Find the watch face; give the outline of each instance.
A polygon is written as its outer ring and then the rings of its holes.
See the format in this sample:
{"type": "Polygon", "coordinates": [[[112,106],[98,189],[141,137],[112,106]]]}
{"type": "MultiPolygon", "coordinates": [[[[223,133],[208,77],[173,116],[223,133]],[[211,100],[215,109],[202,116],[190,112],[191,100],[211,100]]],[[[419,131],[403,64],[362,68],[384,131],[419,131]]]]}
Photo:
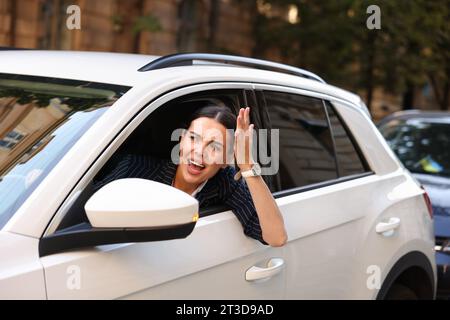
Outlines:
{"type": "Polygon", "coordinates": [[[259,164],[255,164],[252,169],[254,175],[261,175],[261,166],[260,168],[259,164]]]}

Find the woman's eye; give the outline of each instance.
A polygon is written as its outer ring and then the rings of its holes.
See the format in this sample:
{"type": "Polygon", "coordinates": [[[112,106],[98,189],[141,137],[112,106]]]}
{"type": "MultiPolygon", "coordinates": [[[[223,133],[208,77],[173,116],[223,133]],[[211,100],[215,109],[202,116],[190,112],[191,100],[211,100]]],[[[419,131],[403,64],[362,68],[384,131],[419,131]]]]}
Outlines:
{"type": "Polygon", "coordinates": [[[207,144],[206,150],[207,148],[208,152],[215,152],[216,150],[215,146],[211,144],[209,144],[208,146],[207,144]]]}
{"type": "Polygon", "coordinates": [[[212,145],[212,150],[215,151],[219,152],[221,149],[221,147],[216,145],[212,145]]]}

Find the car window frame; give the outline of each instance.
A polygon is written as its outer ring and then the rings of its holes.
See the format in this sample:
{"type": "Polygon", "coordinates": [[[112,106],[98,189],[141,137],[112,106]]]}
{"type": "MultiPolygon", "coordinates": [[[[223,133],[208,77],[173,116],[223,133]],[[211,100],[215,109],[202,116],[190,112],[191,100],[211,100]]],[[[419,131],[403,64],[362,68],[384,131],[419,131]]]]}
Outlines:
{"type": "MultiPolygon", "coordinates": [[[[72,188],[70,193],[64,199],[50,220],[41,237],[41,239],[52,235],[56,232],[63,219],[77,199],[95,176],[104,166],[126,140],[151,113],[163,105],[173,100],[190,94],[213,90],[230,90],[235,89],[244,91],[253,91],[253,84],[248,82],[230,81],[220,81],[216,82],[210,82],[191,84],[173,88],[160,94],[144,104],[139,110],[115,136],[113,137],[105,148],[99,152],[95,160],[85,171],[72,188]]],[[[219,205],[212,208],[205,209],[205,214],[200,215],[200,219],[207,216],[228,211],[225,206],[219,205]]],[[[244,94],[248,100],[249,97],[244,94]]]]}
{"type": "MultiPolygon", "coordinates": [[[[282,86],[258,83],[258,84],[255,83],[254,88],[256,92],[261,93],[265,102],[265,97],[264,95],[266,91],[270,91],[298,95],[302,95],[308,97],[321,99],[324,103],[324,109],[327,118],[327,122],[330,123],[325,103],[328,101],[338,117],[360,158],[366,171],[362,173],[340,177],[339,175],[339,171],[337,171],[338,178],[308,185],[272,192],[273,197],[276,199],[325,187],[369,176],[376,174],[370,167],[359,146],[353,136],[353,134],[332,102],[334,99],[346,105],[350,105],[347,101],[343,101],[327,95],[317,92],[291,87],[282,86]]],[[[336,151],[333,132],[331,127],[332,138],[336,165],[337,163],[336,151]]],[[[266,113],[267,105],[258,103],[259,110],[266,113]]],[[[271,127],[270,118],[268,124],[266,120],[262,125],[269,130],[271,127]]],[[[335,170],[339,170],[337,166],[335,170]]]]}

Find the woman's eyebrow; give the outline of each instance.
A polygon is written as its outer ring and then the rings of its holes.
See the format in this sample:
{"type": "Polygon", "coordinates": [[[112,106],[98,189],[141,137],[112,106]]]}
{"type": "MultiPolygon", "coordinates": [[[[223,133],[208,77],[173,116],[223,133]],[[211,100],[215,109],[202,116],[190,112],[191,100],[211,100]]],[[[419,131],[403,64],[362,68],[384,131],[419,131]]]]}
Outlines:
{"type": "Polygon", "coordinates": [[[219,146],[219,147],[223,147],[223,144],[220,142],[215,140],[211,140],[209,143],[209,144],[213,144],[219,146]]]}
{"type": "MultiPolygon", "coordinates": [[[[215,141],[213,136],[213,139],[208,142],[208,144],[214,144],[220,147],[223,147],[223,144],[220,142],[216,140],[215,141]]],[[[202,136],[197,133],[191,130],[189,130],[189,133],[195,136],[196,137],[200,137],[202,136]]]]}
{"type": "Polygon", "coordinates": [[[191,130],[189,130],[189,133],[195,135],[197,137],[202,137],[200,135],[195,132],[191,130]]]}

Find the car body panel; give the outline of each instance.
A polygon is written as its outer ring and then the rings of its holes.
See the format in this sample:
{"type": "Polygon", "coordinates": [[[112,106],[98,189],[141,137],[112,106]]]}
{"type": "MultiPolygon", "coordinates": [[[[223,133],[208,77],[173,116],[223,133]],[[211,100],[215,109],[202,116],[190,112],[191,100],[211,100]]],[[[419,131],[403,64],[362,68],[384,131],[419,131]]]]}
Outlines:
{"type": "Polygon", "coordinates": [[[34,238],[24,236],[2,231],[0,231],[0,299],[47,299],[43,265],[40,263],[38,251],[39,240],[34,238]]]}
{"type": "Polygon", "coordinates": [[[244,273],[255,264],[263,266],[268,257],[283,257],[283,248],[274,248],[263,245],[243,235],[241,226],[232,212],[228,211],[200,219],[191,235],[185,239],[143,243],[136,243],[100,246],[55,254],[40,258],[45,269],[48,299],[109,299],[126,298],[191,299],[237,298],[248,299],[283,299],[286,280],[285,271],[262,283],[246,282],[244,273]],[[72,266],[76,266],[80,279],[79,289],[68,288],[66,284],[68,277],[67,271],[72,266]]]}
{"type": "Polygon", "coordinates": [[[420,245],[431,262],[434,258],[434,250],[433,223],[423,202],[422,191],[412,179],[405,178],[404,173],[400,171],[385,177],[373,175],[353,180],[308,192],[297,194],[293,209],[284,208],[283,203],[286,199],[278,203],[283,212],[288,230],[292,230],[285,251],[286,260],[290,262],[288,270],[288,278],[296,280],[288,284],[287,298],[298,299],[374,299],[377,295],[379,290],[368,288],[366,284],[370,275],[367,271],[370,266],[377,266],[382,271],[380,284],[398,258],[420,245]],[[398,231],[391,238],[375,233],[376,224],[392,217],[398,217],[402,222],[398,231]],[[370,198],[353,201],[353,197],[356,192],[363,194],[371,194],[370,198]],[[339,199],[346,199],[345,203],[339,199]]]}

